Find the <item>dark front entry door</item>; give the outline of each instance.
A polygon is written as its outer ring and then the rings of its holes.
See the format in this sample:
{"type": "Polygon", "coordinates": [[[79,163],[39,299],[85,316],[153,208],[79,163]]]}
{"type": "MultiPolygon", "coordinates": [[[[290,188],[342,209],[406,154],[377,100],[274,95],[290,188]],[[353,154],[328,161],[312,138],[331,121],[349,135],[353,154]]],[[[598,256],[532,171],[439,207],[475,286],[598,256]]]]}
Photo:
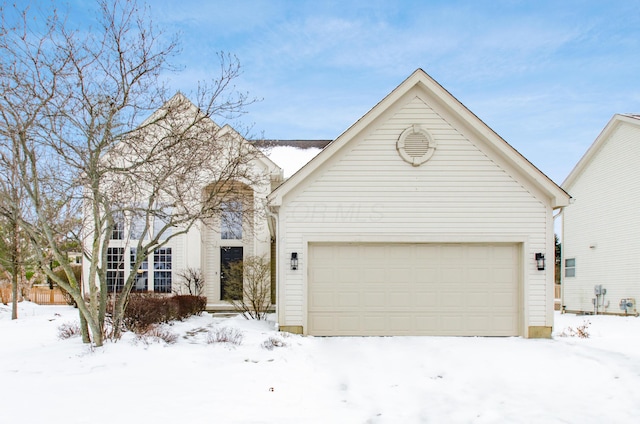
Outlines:
{"type": "Polygon", "coordinates": [[[220,296],[222,300],[240,300],[242,297],[242,288],[241,284],[242,272],[241,263],[239,269],[238,267],[230,268],[233,263],[242,262],[243,258],[243,247],[221,247],[220,256],[220,296]],[[240,278],[240,282],[236,280],[240,278]]]}

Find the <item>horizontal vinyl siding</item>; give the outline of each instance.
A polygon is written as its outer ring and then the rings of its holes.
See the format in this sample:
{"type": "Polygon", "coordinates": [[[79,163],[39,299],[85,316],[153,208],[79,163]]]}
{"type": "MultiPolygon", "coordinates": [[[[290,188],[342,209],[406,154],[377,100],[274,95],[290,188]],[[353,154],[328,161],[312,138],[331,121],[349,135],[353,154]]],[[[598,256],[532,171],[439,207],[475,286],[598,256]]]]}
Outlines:
{"type": "Polygon", "coordinates": [[[605,299],[611,301],[607,312],[620,313],[619,304],[621,298],[634,297],[640,302],[640,184],[640,167],[637,162],[640,155],[640,130],[636,127],[622,123],[603,144],[587,167],[569,190],[576,201],[563,212],[563,238],[564,258],[576,258],[576,277],[565,277],[563,268],[564,304],[568,310],[593,311],[594,285],[601,284],[608,290],[605,299]]]}
{"type": "MultiPolygon", "coordinates": [[[[415,98],[376,130],[350,143],[313,178],[285,198],[280,213],[285,255],[292,251],[303,252],[303,241],[328,234],[352,237],[356,235],[410,237],[426,242],[441,237],[454,238],[515,235],[527,237],[529,251],[524,255],[532,261],[523,265],[525,270],[533,269],[533,252],[546,252],[546,234],[550,210],[478,148],[439,116],[420,99],[415,98]],[[395,148],[399,135],[411,124],[423,124],[438,144],[432,159],[416,168],[402,160],[395,148]]],[[[285,325],[302,325],[304,307],[296,302],[303,301],[303,279],[300,272],[286,270],[284,277],[285,325]]],[[[547,291],[544,272],[535,272],[528,277],[530,300],[529,305],[530,325],[546,325],[547,291]]]]}

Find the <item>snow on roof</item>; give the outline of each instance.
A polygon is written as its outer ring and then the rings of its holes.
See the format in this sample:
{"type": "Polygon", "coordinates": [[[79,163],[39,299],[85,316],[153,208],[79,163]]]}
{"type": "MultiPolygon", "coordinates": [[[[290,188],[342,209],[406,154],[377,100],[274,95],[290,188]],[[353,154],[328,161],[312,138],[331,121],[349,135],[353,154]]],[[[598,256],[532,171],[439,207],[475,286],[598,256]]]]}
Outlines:
{"type": "Polygon", "coordinates": [[[285,178],[288,178],[309,162],[314,157],[323,149],[315,147],[305,148],[301,148],[290,146],[276,146],[268,148],[265,152],[266,155],[281,168],[283,169],[285,178]]]}

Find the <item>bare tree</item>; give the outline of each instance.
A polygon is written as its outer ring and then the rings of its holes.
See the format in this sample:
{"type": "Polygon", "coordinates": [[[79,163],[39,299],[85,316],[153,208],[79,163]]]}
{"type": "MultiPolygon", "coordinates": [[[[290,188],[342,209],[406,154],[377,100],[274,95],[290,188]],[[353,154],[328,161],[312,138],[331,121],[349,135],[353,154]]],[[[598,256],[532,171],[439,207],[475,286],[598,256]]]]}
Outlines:
{"type": "Polygon", "coordinates": [[[7,156],[4,150],[4,146],[0,145],[0,261],[0,275],[8,276],[11,282],[12,314],[12,319],[18,319],[19,287],[23,272],[23,243],[20,232],[20,219],[21,215],[19,189],[15,169],[11,163],[6,163],[7,156]]]}
{"type": "MultiPolygon", "coordinates": [[[[252,185],[264,178],[253,170],[252,162],[261,154],[230,128],[217,126],[212,118],[230,119],[237,116],[249,101],[246,94],[236,92],[232,84],[239,74],[241,66],[235,57],[221,54],[218,80],[198,86],[193,103],[180,93],[169,99],[160,78],[163,72],[172,69],[171,61],[177,50],[177,41],[158,32],[148,16],[148,10],[132,0],[110,1],[102,0],[98,24],[89,34],[71,31],[52,12],[46,31],[35,32],[27,18],[28,11],[21,11],[17,30],[4,24],[4,33],[0,43],[0,81],[18,94],[0,99],[0,109],[7,112],[0,123],[13,144],[17,145],[20,180],[30,215],[21,221],[43,264],[52,257],[60,264],[67,277],[63,279],[44,267],[44,272],[74,298],[79,310],[84,341],[101,346],[105,337],[105,317],[109,288],[115,291],[113,308],[114,336],[118,337],[128,297],[136,280],[136,272],[152,252],[200,223],[217,216],[225,203],[236,196],[237,183],[252,185]],[[108,287],[108,250],[114,227],[136,226],[135,256],[129,277],[116,287],[108,287]],[[84,289],[65,258],[61,240],[75,238],[85,246],[83,254],[89,265],[84,289]],[[84,217],[77,233],[63,224],[81,213],[84,217]],[[28,127],[14,119],[15,115],[32,117],[28,127]],[[26,95],[31,102],[18,101],[26,95]],[[27,110],[33,103],[37,108],[27,110]]],[[[263,213],[257,202],[249,202],[245,210],[263,213]]]]}
{"type": "Polygon", "coordinates": [[[188,267],[188,268],[182,270],[177,273],[177,276],[181,279],[182,287],[189,295],[200,296],[204,293],[205,281],[203,274],[199,268],[188,267]]]}
{"type": "Polygon", "coordinates": [[[52,76],[61,70],[60,64],[44,52],[44,46],[53,35],[58,18],[53,14],[51,20],[39,28],[38,34],[32,34],[26,31],[27,13],[13,13],[14,25],[8,23],[4,8],[2,8],[0,36],[0,216],[3,222],[3,242],[5,253],[2,266],[11,276],[13,301],[12,318],[17,319],[18,288],[24,274],[24,241],[26,232],[25,223],[28,218],[29,204],[26,200],[23,176],[24,165],[21,147],[36,131],[47,105],[51,100],[55,91],[55,80],[52,76]]]}
{"type": "Polygon", "coordinates": [[[245,318],[260,320],[266,319],[267,314],[271,305],[271,285],[270,272],[271,270],[270,261],[263,256],[249,256],[243,260],[231,263],[226,272],[229,282],[226,300],[230,302],[236,311],[242,313],[245,318]]]}

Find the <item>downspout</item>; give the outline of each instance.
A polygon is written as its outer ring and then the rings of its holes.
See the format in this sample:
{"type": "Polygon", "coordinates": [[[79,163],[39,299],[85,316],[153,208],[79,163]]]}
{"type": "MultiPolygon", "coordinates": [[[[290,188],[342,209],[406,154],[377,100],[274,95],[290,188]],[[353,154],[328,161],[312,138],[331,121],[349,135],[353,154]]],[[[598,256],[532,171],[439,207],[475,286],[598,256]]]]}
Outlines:
{"type": "Polygon", "coordinates": [[[280,256],[279,255],[280,245],[278,240],[279,230],[279,216],[277,212],[272,212],[272,210],[278,210],[278,207],[274,207],[268,206],[266,210],[269,217],[268,223],[270,223],[269,227],[271,228],[276,245],[275,247],[276,257],[275,278],[276,292],[275,296],[276,302],[275,308],[276,316],[276,329],[279,329],[279,321],[280,323],[279,311],[281,302],[280,295],[280,261],[276,259],[280,256]]]}
{"type": "MultiPolygon", "coordinates": [[[[557,213],[553,217],[554,224],[556,217],[560,216],[561,221],[561,232],[560,247],[561,245],[560,254],[560,264],[558,272],[561,274],[559,279],[561,287],[560,306],[560,312],[564,314],[565,308],[564,296],[565,288],[563,270],[564,258],[565,250],[563,245],[565,237],[564,230],[564,207],[559,207],[557,213]]],[[[555,249],[554,245],[554,273],[555,271],[555,249]]],[[[555,277],[554,279],[554,292],[555,290],[555,277]]]]}

